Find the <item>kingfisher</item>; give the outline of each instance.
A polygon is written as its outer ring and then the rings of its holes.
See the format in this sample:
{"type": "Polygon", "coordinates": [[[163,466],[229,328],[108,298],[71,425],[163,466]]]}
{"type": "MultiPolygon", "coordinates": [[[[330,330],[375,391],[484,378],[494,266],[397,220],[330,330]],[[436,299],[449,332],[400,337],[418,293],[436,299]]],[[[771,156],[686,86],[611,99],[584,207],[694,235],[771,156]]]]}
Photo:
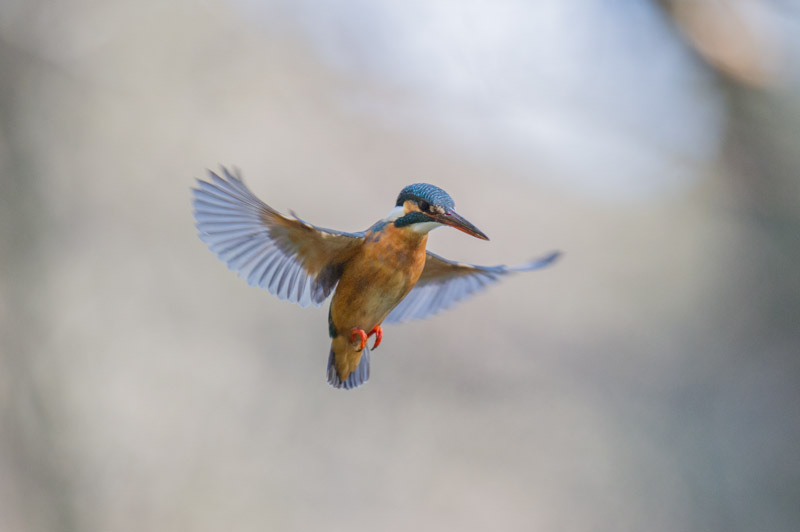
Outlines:
{"type": "Polygon", "coordinates": [[[479,266],[448,260],[426,250],[428,232],[446,225],[479,239],[490,240],[484,233],[455,211],[453,199],[441,188],[423,182],[403,187],[390,213],[363,232],[351,233],[322,228],[304,221],[292,211],[286,217],[257,198],[246,185],[238,171],[231,172],[223,167],[220,175],[210,170],[208,181],[198,179],[193,192],[194,217],[199,236],[220,259],[250,285],[265,289],[279,298],[303,306],[319,306],[333,293],[328,314],[328,329],[331,340],[327,369],[327,382],[335,388],[352,389],[364,384],[370,376],[370,351],[367,338],[375,336],[373,351],[380,345],[383,337],[382,324],[426,318],[442,311],[511,273],[536,270],[551,264],[561,254],[555,251],[520,266],[479,266]]]}

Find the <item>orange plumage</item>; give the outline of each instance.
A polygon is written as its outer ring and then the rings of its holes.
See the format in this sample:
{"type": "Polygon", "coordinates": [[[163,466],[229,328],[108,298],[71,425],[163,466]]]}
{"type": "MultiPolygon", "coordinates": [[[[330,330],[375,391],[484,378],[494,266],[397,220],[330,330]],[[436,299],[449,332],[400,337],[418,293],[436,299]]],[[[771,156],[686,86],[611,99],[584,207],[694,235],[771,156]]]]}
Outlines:
{"type": "Polygon", "coordinates": [[[416,233],[406,228],[398,228],[391,224],[386,224],[381,227],[367,231],[361,252],[345,265],[338,287],[331,301],[330,314],[330,331],[338,333],[333,337],[331,348],[340,380],[345,381],[359,363],[362,351],[351,342],[351,330],[358,329],[369,331],[380,325],[389,313],[410,291],[416,283],[425,267],[427,234],[416,233]]]}

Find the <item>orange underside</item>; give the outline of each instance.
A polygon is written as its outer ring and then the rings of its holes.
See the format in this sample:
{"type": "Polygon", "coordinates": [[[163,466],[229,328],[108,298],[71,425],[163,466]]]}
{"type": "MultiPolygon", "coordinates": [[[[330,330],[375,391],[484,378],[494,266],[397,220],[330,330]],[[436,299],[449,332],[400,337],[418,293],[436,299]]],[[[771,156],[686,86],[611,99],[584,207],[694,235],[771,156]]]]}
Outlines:
{"type": "Polygon", "coordinates": [[[427,235],[417,233],[407,228],[396,228],[393,224],[389,224],[379,233],[368,233],[362,248],[345,266],[331,303],[331,317],[334,325],[339,334],[332,343],[337,371],[341,380],[345,380],[358,365],[361,355],[360,340],[351,343],[351,330],[356,329],[372,332],[375,327],[379,326],[388,314],[408,293],[417,281],[425,265],[426,256],[425,251],[427,235]]]}

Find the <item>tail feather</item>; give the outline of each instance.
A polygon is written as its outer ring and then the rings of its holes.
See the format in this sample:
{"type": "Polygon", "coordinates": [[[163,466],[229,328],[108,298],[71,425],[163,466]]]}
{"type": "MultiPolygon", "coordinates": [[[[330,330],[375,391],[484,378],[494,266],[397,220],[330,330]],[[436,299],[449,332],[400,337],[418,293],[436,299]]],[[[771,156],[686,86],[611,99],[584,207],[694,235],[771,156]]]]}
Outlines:
{"type": "Polygon", "coordinates": [[[354,371],[353,370],[343,382],[337,372],[335,364],[335,357],[333,347],[331,347],[327,369],[327,382],[332,386],[336,388],[349,390],[357,387],[367,382],[370,375],[370,355],[369,348],[365,347],[361,354],[360,362],[354,371]]]}

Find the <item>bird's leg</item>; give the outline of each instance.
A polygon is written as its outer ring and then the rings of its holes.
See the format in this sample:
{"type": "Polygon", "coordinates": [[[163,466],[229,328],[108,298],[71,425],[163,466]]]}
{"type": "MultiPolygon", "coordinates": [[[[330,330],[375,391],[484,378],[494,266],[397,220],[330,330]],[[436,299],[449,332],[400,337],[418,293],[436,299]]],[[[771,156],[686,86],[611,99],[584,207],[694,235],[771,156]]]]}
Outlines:
{"type": "Polygon", "coordinates": [[[375,343],[372,348],[373,351],[379,346],[382,340],[383,333],[380,325],[373,327],[373,329],[368,333],[368,337],[374,334],[376,337],[375,343]]]}
{"type": "Polygon", "coordinates": [[[363,329],[355,328],[351,329],[351,343],[355,343],[357,339],[360,339],[360,347],[356,348],[355,350],[360,352],[366,347],[368,335],[363,329]]]}

